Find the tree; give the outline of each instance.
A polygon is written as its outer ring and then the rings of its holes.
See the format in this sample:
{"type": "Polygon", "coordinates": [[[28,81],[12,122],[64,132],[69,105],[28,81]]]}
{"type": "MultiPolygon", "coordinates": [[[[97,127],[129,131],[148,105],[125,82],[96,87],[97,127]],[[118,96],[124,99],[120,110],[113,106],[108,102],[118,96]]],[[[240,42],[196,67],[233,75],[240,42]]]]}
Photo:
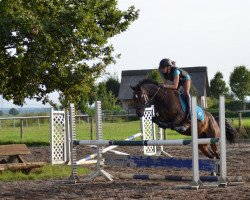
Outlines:
{"type": "Polygon", "coordinates": [[[226,86],[226,82],[223,79],[223,75],[222,73],[218,71],[215,75],[214,78],[210,80],[210,86],[211,96],[217,99],[219,99],[219,96],[222,95],[227,95],[229,90],[230,89],[226,86]]]}
{"type": "Polygon", "coordinates": [[[243,110],[243,106],[244,100],[249,93],[250,91],[250,72],[243,64],[242,66],[238,66],[234,68],[233,72],[230,74],[229,83],[230,87],[232,91],[238,98],[242,103],[242,108],[243,110]]]}
{"type": "Polygon", "coordinates": [[[112,77],[112,76],[108,78],[106,82],[106,88],[107,92],[111,91],[114,96],[117,97],[118,97],[120,85],[120,82],[119,82],[117,77],[112,77]]]}
{"type": "Polygon", "coordinates": [[[105,81],[100,83],[99,82],[97,94],[98,98],[96,98],[102,102],[102,109],[105,110],[110,110],[110,111],[115,109],[116,104],[118,100],[115,96],[111,91],[107,91],[106,83],[105,81]]]}
{"type": "Polygon", "coordinates": [[[158,83],[162,83],[162,80],[158,69],[154,69],[152,70],[148,73],[147,78],[154,80],[158,83]]]}
{"type": "Polygon", "coordinates": [[[17,109],[13,108],[12,107],[9,111],[9,114],[12,115],[18,115],[19,113],[19,111],[17,109]]]}
{"type": "Polygon", "coordinates": [[[0,116],[4,116],[2,115],[4,114],[2,110],[0,110],[0,116]]]}
{"type": "Polygon", "coordinates": [[[193,96],[198,96],[198,91],[196,87],[192,84],[191,83],[190,91],[190,95],[193,96]]]}
{"type": "Polygon", "coordinates": [[[13,100],[14,104],[21,105],[25,104],[25,98],[35,99],[44,103],[48,102],[53,103],[47,95],[55,91],[60,92],[60,98],[65,105],[70,102],[77,103],[86,98],[91,91],[91,86],[94,85],[95,80],[103,74],[107,65],[115,62],[116,57],[113,53],[114,49],[112,45],[107,42],[110,38],[125,31],[133,21],[138,18],[138,13],[133,6],[124,11],[117,9],[117,0],[74,0],[48,1],[38,0],[34,1],[22,0],[16,1],[6,0],[0,2],[0,80],[0,92],[6,100],[13,100]]]}

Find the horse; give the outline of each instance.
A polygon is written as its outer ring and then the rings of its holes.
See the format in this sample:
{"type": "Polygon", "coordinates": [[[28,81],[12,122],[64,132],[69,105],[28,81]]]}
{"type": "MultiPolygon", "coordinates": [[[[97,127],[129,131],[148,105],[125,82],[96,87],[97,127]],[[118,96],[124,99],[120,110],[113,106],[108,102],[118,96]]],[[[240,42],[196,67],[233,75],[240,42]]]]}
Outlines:
{"type": "MultiPolygon", "coordinates": [[[[160,127],[165,129],[170,128],[175,130],[179,133],[184,135],[191,136],[191,131],[190,120],[187,119],[186,115],[181,106],[181,102],[179,96],[179,91],[170,89],[165,89],[159,84],[155,81],[150,79],[144,79],[134,86],[130,86],[133,91],[133,100],[135,107],[137,116],[142,117],[144,113],[145,108],[150,105],[154,105],[155,111],[155,115],[152,120],[160,127]],[[179,128],[181,126],[187,127],[184,130],[179,128]]],[[[202,121],[198,120],[197,124],[198,130],[198,138],[220,138],[219,117],[213,117],[211,113],[204,111],[204,120],[202,121]]],[[[215,158],[219,160],[220,156],[218,150],[217,144],[199,144],[198,147],[201,152],[207,157],[211,159],[215,158]]],[[[234,143],[238,133],[236,129],[225,120],[226,134],[226,138],[230,143],[234,143]]]]}

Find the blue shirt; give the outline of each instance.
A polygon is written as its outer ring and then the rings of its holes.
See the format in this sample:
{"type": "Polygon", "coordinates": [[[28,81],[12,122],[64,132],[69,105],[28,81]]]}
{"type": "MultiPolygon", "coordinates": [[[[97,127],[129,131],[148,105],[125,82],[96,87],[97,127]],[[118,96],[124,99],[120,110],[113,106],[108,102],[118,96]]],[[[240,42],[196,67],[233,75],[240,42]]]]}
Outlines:
{"type": "MultiPolygon", "coordinates": [[[[176,69],[173,73],[174,78],[175,77],[180,75],[180,73],[179,69],[176,69]]],[[[188,73],[183,79],[184,80],[190,80],[190,77],[188,73]]]]}

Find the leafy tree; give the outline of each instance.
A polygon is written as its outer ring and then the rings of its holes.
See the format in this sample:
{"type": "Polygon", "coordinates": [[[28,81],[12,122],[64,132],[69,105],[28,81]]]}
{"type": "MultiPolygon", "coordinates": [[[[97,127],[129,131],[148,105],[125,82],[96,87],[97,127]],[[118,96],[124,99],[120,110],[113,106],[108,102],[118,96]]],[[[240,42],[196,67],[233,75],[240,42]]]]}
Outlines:
{"type": "Polygon", "coordinates": [[[96,98],[102,102],[102,109],[105,110],[110,110],[110,111],[115,109],[115,105],[116,105],[118,99],[117,99],[111,91],[107,91],[106,84],[105,80],[104,82],[99,83],[98,88],[97,94],[98,98],[96,98]]]}
{"type": "Polygon", "coordinates": [[[111,76],[111,77],[108,78],[106,82],[106,88],[107,92],[111,91],[114,96],[117,97],[118,97],[120,85],[120,83],[117,77],[116,78],[111,76]]]}
{"type": "Polygon", "coordinates": [[[13,108],[12,107],[9,111],[9,114],[12,115],[18,115],[19,113],[19,111],[17,109],[13,108]]]}
{"type": "Polygon", "coordinates": [[[230,89],[226,86],[226,82],[223,79],[223,75],[222,73],[218,71],[215,75],[214,78],[210,80],[210,86],[211,96],[217,99],[219,99],[219,96],[222,95],[227,95],[229,90],[230,89]]]}
{"type": "Polygon", "coordinates": [[[104,97],[103,95],[102,102],[102,108],[105,110],[114,111],[112,110],[116,109],[116,105],[117,99],[110,90],[109,92],[106,93],[104,97]]]}
{"type": "Polygon", "coordinates": [[[196,88],[193,84],[191,84],[190,91],[190,95],[193,96],[198,96],[198,92],[196,88]]]}
{"type": "Polygon", "coordinates": [[[250,91],[250,71],[243,65],[241,66],[239,66],[235,67],[233,71],[230,75],[229,84],[232,91],[238,98],[242,103],[242,108],[243,110],[243,106],[244,100],[249,93],[250,91]]]}
{"type": "Polygon", "coordinates": [[[66,105],[69,101],[76,104],[87,98],[90,93],[96,79],[103,74],[107,65],[115,62],[116,57],[113,55],[114,47],[107,41],[112,37],[125,31],[133,21],[137,19],[138,13],[133,6],[124,11],[117,9],[117,0],[63,0],[59,1],[51,0],[38,0],[34,1],[24,0],[13,1],[9,0],[0,1],[0,80],[0,92],[6,100],[13,100],[14,104],[21,105],[25,104],[25,98],[35,99],[44,103],[48,102],[53,104],[47,95],[55,91],[60,92],[60,100],[66,105]]]}
{"type": "Polygon", "coordinates": [[[162,80],[158,69],[154,69],[152,70],[148,73],[147,78],[152,79],[159,83],[162,83],[162,80]]]}

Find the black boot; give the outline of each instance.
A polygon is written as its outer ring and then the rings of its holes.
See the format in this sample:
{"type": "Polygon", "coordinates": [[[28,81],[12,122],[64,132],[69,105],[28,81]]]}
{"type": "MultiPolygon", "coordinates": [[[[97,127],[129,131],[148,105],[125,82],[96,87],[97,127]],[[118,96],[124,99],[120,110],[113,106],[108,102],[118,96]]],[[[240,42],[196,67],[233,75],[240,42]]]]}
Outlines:
{"type": "Polygon", "coordinates": [[[190,120],[191,120],[191,102],[189,94],[188,96],[187,94],[185,99],[186,101],[186,118],[190,120]]]}

